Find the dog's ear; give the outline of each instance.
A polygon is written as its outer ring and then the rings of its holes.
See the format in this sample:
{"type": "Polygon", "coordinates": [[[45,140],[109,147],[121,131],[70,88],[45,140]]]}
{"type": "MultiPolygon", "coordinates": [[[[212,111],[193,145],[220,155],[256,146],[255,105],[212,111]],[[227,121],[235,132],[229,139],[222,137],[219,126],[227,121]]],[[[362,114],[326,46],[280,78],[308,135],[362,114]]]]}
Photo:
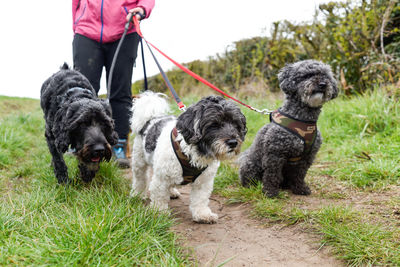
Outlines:
{"type": "Polygon", "coordinates": [[[199,128],[199,121],[203,113],[202,109],[202,105],[196,105],[190,106],[187,110],[178,117],[176,126],[177,130],[181,133],[185,141],[190,144],[195,144],[199,142],[202,137],[202,134],[199,128]]]}
{"type": "Polygon", "coordinates": [[[53,125],[52,131],[55,137],[55,145],[57,149],[60,153],[65,153],[67,150],[70,143],[70,132],[67,125],[64,120],[64,115],[63,117],[65,110],[63,109],[59,109],[55,115],[54,120],[55,123],[53,125]]]}
{"type": "Polygon", "coordinates": [[[240,127],[241,139],[244,140],[245,136],[246,135],[248,130],[246,124],[246,118],[243,113],[242,113],[239,108],[239,114],[238,116],[241,123],[240,122],[240,127]]]}
{"type": "Polygon", "coordinates": [[[294,94],[296,91],[295,82],[293,78],[293,64],[289,64],[282,68],[278,74],[278,78],[279,84],[281,89],[285,94],[290,95],[294,94]]]}
{"type": "Polygon", "coordinates": [[[106,129],[105,133],[104,133],[107,140],[109,144],[113,146],[113,145],[117,144],[118,140],[118,134],[114,131],[115,127],[115,124],[113,119],[112,118],[112,112],[111,107],[108,101],[108,100],[101,99],[100,103],[104,109],[105,113],[101,113],[102,120],[106,129]]]}
{"type": "Polygon", "coordinates": [[[112,110],[108,99],[99,99],[101,104],[103,107],[106,113],[109,117],[112,117],[112,110]]]}
{"type": "Polygon", "coordinates": [[[112,146],[118,143],[118,135],[114,130],[114,121],[112,118],[108,117],[107,116],[104,120],[105,126],[106,128],[105,133],[104,133],[108,143],[112,146]]]}
{"type": "Polygon", "coordinates": [[[82,136],[78,134],[77,136],[78,131],[83,131],[86,126],[90,124],[91,117],[87,115],[86,109],[82,109],[82,105],[79,101],[72,104],[63,106],[60,109],[57,113],[56,117],[57,123],[55,123],[57,130],[52,131],[57,132],[56,141],[56,145],[59,151],[65,153],[68,147],[73,141],[71,138],[72,134],[78,138],[82,138],[82,136]]]}
{"type": "Polygon", "coordinates": [[[105,156],[104,158],[106,161],[110,161],[112,156],[112,149],[110,145],[108,143],[106,146],[105,152],[105,156]]]}
{"type": "Polygon", "coordinates": [[[337,97],[339,92],[338,85],[338,83],[336,79],[332,76],[331,78],[332,90],[332,95],[331,99],[333,99],[337,97]]]}

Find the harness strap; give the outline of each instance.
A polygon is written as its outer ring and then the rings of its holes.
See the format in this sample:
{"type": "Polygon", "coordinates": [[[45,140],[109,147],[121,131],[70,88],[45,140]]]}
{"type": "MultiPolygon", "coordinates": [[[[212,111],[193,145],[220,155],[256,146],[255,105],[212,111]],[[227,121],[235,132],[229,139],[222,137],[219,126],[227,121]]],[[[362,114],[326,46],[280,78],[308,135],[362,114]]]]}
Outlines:
{"type": "Polygon", "coordinates": [[[79,92],[87,94],[91,97],[93,97],[96,95],[90,90],[85,88],[77,87],[71,87],[73,88],[69,88],[64,94],[57,96],[57,99],[59,99],[60,103],[63,104],[67,101],[67,97],[66,99],[67,95],[68,97],[75,94],[75,93],[79,92]]]}
{"type": "Polygon", "coordinates": [[[175,126],[171,132],[171,143],[176,156],[182,168],[183,174],[182,172],[183,180],[181,184],[181,185],[185,185],[189,183],[193,183],[203,172],[207,167],[201,169],[193,166],[190,164],[190,160],[182,151],[180,146],[180,142],[176,141],[176,137],[178,136],[177,128],[176,130],[175,126]]]}
{"type": "Polygon", "coordinates": [[[304,121],[296,119],[287,114],[286,114],[279,110],[274,110],[270,115],[270,121],[286,129],[297,136],[304,141],[304,148],[303,153],[299,157],[289,158],[289,161],[294,162],[301,160],[304,156],[309,154],[316,139],[317,133],[317,127],[316,122],[308,121],[304,121]]]}
{"type": "Polygon", "coordinates": [[[74,87],[69,89],[65,92],[65,95],[73,93],[78,91],[82,91],[90,94],[93,95],[93,92],[91,90],[84,88],[78,87],[74,87]]]}

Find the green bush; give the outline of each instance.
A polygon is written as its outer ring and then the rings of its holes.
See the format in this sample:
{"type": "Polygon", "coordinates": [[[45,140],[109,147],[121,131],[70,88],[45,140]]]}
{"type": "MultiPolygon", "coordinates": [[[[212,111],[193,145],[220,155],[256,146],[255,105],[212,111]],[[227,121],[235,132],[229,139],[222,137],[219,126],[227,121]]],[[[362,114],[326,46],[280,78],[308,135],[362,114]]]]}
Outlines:
{"type": "MultiPolygon", "coordinates": [[[[300,60],[312,58],[319,60],[331,65],[341,85],[342,90],[348,95],[367,91],[376,84],[397,83],[400,79],[400,6],[396,0],[367,0],[363,1],[331,2],[319,5],[311,22],[299,22],[281,21],[273,23],[269,37],[256,37],[235,42],[221,55],[217,55],[205,61],[193,61],[183,65],[224,90],[234,93],[240,90],[245,85],[260,81],[264,86],[261,90],[278,91],[277,73],[285,64],[300,60]]],[[[176,68],[166,73],[177,91],[192,92],[194,87],[198,86],[199,82],[176,68]]],[[[160,75],[149,77],[149,84],[153,91],[167,91],[165,84],[160,75]]],[[[138,81],[132,86],[135,94],[143,87],[143,81],[138,81]]]]}

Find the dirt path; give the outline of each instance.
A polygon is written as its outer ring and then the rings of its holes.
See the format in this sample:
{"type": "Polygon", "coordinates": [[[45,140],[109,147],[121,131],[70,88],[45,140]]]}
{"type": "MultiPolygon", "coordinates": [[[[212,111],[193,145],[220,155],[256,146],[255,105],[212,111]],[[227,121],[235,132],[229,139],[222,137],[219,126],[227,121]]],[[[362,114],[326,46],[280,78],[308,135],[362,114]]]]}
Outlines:
{"type": "Polygon", "coordinates": [[[286,227],[281,225],[265,226],[259,221],[249,218],[250,209],[245,205],[224,205],[224,200],[216,196],[211,197],[210,205],[213,211],[218,213],[220,218],[217,224],[209,225],[193,223],[188,206],[189,202],[190,186],[186,186],[179,189],[182,195],[180,199],[170,200],[170,206],[173,210],[179,224],[173,229],[183,237],[184,246],[194,249],[194,254],[200,266],[217,266],[223,262],[228,261],[224,266],[343,266],[344,264],[330,255],[326,248],[320,248],[318,242],[309,234],[304,233],[297,227],[286,227]]]}

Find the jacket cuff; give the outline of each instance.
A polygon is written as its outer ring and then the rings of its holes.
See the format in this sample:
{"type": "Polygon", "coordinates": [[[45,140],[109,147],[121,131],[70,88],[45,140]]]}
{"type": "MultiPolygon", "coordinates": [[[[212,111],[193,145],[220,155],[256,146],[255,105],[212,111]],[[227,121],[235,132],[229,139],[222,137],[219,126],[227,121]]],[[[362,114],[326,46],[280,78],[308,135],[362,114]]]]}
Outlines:
{"type": "Polygon", "coordinates": [[[148,18],[150,15],[153,8],[155,4],[155,0],[142,0],[141,2],[140,0],[137,6],[138,7],[142,7],[145,12],[145,18],[148,18]]]}

